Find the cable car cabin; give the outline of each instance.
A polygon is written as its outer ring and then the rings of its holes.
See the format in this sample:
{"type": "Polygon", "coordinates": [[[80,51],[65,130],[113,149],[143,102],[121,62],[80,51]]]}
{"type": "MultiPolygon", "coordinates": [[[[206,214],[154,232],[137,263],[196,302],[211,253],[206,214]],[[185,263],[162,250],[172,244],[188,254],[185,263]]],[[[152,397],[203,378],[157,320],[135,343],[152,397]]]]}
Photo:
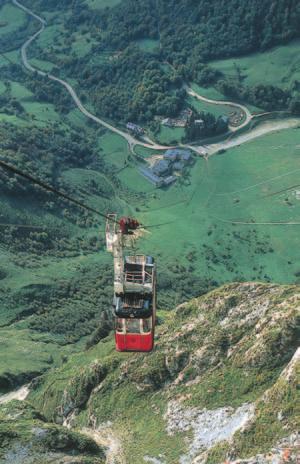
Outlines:
{"type": "Polygon", "coordinates": [[[140,295],[134,294],[126,294],[122,296],[114,296],[113,303],[113,309],[115,317],[124,318],[149,318],[153,313],[153,300],[151,295],[144,297],[140,295]]]}
{"type": "Polygon", "coordinates": [[[143,352],[148,352],[153,349],[154,341],[154,332],[153,317],[141,319],[131,318],[116,318],[115,338],[116,348],[117,351],[126,352],[130,351],[143,352]]]}
{"type": "Polygon", "coordinates": [[[127,256],[124,258],[123,269],[123,279],[119,278],[117,273],[115,271],[115,291],[116,295],[119,295],[131,293],[137,293],[141,295],[150,294],[154,293],[155,279],[155,267],[154,260],[151,256],[139,255],[135,255],[133,256],[127,256]]]}

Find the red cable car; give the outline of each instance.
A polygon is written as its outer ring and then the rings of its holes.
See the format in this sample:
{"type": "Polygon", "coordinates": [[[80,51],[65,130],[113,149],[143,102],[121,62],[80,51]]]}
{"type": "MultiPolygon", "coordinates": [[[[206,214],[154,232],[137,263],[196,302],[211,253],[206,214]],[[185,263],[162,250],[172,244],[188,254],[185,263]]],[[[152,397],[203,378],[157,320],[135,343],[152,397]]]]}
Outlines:
{"type": "Polygon", "coordinates": [[[115,333],[116,351],[126,351],[150,352],[153,348],[154,342],[154,325],[151,317],[145,319],[127,318],[129,319],[121,318],[117,318],[116,321],[115,333]]]}
{"type": "Polygon", "coordinates": [[[115,318],[115,336],[116,350],[124,352],[132,351],[141,352],[148,352],[152,350],[154,345],[154,334],[156,314],[156,271],[153,257],[143,255],[123,256],[123,247],[126,246],[126,237],[132,235],[132,231],[139,227],[139,223],[135,219],[129,218],[121,218],[118,224],[116,219],[116,215],[109,215],[106,230],[107,250],[113,252],[114,260],[114,288],[113,311],[115,318]]]}
{"type": "Polygon", "coordinates": [[[117,351],[129,351],[148,352],[152,350],[154,345],[154,334],[156,311],[156,273],[154,261],[153,257],[142,255],[135,255],[133,256],[125,256],[122,268],[122,286],[119,282],[115,282],[114,313],[116,317],[115,336],[116,347],[117,351]]]}

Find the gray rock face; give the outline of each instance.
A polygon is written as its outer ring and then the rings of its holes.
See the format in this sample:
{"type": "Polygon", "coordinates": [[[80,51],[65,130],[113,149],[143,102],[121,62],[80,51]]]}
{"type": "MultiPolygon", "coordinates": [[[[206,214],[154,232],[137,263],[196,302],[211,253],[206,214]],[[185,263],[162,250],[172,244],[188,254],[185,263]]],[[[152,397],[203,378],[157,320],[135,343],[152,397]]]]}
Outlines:
{"type": "Polygon", "coordinates": [[[171,436],[177,432],[182,432],[193,431],[193,437],[189,446],[189,450],[188,454],[181,457],[180,464],[190,464],[192,459],[201,451],[207,450],[212,447],[217,443],[221,441],[230,439],[236,431],[240,429],[253,417],[254,411],[254,405],[245,403],[235,410],[230,407],[225,407],[211,410],[192,408],[184,408],[178,401],[170,401],[165,418],[167,422],[167,431],[171,436]]]}

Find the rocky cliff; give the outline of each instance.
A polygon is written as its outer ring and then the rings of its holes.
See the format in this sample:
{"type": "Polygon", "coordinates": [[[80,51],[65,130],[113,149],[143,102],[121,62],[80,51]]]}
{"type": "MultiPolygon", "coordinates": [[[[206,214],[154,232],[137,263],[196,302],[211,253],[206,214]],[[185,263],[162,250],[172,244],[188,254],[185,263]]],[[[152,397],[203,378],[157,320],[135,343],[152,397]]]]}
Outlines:
{"type": "MultiPolygon", "coordinates": [[[[299,391],[296,386],[299,379],[300,352],[296,349],[299,342],[300,287],[246,283],[226,285],[215,291],[181,305],[172,312],[160,312],[155,351],[150,354],[116,353],[111,335],[89,350],[72,356],[58,368],[50,371],[33,381],[26,405],[21,408],[35,442],[37,429],[60,430],[73,435],[67,440],[91,440],[81,448],[74,444],[73,454],[78,454],[79,458],[100,462],[102,446],[106,448],[107,462],[136,464],[144,462],[161,464],[265,463],[272,455],[277,462],[296,462],[296,451],[299,446],[299,391]],[[42,420],[49,425],[43,426],[31,422],[42,420]],[[82,450],[95,455],[80,457],[82,450]],[[32,411],[39,417],[33,420],[32,411]]],[[[0,456],[11,451],[18,441],[16,437],[0,447],[0,456]]],[[[18,412],[13,429],[17,437],[19,423],[26,421],[18,412]]],[[[16,403],[5,404],[6,414],[15,414],[16,403]]]]}

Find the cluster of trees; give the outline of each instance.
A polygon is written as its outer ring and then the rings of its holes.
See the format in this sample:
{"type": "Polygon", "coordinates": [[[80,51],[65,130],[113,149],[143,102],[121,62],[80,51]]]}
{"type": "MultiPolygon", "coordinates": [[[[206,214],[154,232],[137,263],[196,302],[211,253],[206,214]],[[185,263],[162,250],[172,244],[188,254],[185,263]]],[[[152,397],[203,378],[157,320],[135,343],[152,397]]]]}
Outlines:
{"type": "Polygon", "coordinates": [[[130,46],[116,57],[107,62],[95,65],[91,63],[91,56],[87,56],[80,59],[75,59],[68,65],[68,73],[79,76],[80,86],[86,94],[96,110],[105,117],[124,122],[131,120],[143,123],[152,120],[155,115],[174,116],[182,109],[185,98],[185,91],[181,90],[182,80],[176,71],[171,74],[166,74],[157,60],[151,59],[136,46],[130,46]]]}
{"type": "Polygon", "coordinates": [[[36,75],[33,78],[30,74],[26,80],[26,84],[29,89],[34,93],[36,99],[41,102],[50,103],[54,105],[56,111],[60,113],[65,114],[72,110],[75,106],[73,100],[69,94],[62,86],[57,83],[52,81],[47,78],[36,75]]]}
{"type": "Polygon", "coordinates": [[[184,265],[176,259],[169,259],[167,263],[164,259],[158,268],[158,306],[160,307],[173,309],[175,304],[176,305],[202,294],[206,293],[216,287],[218,283],[208,278],[204,278],[200,276],[195,272],[195,268],[192,262],[188,265],[184,265]]]}
{"type": "Polygon", "coordinates": [[[0,95],[0,102],[1,112],[10,115],[14,115],[21,116],[23,115],[25,111],[22,105],[17,99],[12,97],[10,93],[9,87],[8,85],[7,90],[7,91],[0,95]]]}
{"type": "Polygon", "coordinates": [[[267,48],[299,36],[300,7],[297,0],[292,0],[288,2],[284,0],[255,0],[250,3],[240,2],[233,0],[213,0],[209,2],[202,0],[196,2],[192,0],[170,0],[159,2],[161,10],[161,29],[163,33],[164,49],[170,58],[183,63],[192,52],[196,60],[197,55],[204,62],[212,58],[240,55],[267,48]]]}
{"type": "MultiPolygon", "coordinates": [[[[255,0],[249,4],[241,2],[237,5],[235,0],[213,0],[209,3],[205,0],[133,0],[123,1],[115,7],[98,10],[90,10],[83,0],[72,2],[53,0],[33,0],[30,6],[39,11],[69,9],[72,14],[65,16],[63,39],[66,43],[76,29],[90,33],[93,44],[90,52],[80,58],[73,55],[61,60],[60,65],[67,75],[76,76],[83,90],[82,97],[92,102],[95,110],[105,117],[123,122],[131,120],[141,123],[151,123],[156,115],[172,117],[182,109],[185,95],[181,89],[183,80],[192,80],[201,85],[216,85],[226,95],[247,101],[266,110],[290,110],[298,114],[300,105],[298,95],[270,86],[245,87],[238,83],[227,82],[220,72],[208,67],[207,62],[214,58],[235,56],[264,49],[290,40],[299,36],[300,9],[297,0],[274,0],[255,0]],[[156,38],[160,44],[156,51],[151,53],[140,50],[133,43],[142,38],[156,38]],[[94,58],[104,52],[112,53],[111,59],[102,61],[94,58]],[[163,68],[166,62],[171,64],[167,74],[163,68]]],[[[58,110],[65,111],[70,110],[70,99],[54,85],[39,82],[37,93],[39,99],[51,99],[53,94],[58,110]]]]}
{"type": "Polygon", "coordinates": [[[183,142],[188,141],[192,141],[197,140],[202,138],[216,135],[224,133],[228,130],[228,118],[224,116],[224,117],[221,116],[217,118],[211,113],[207,112],[198,112],[194,111],[190,118],[185,129],[185,134],[183,142]]]}
{"type": "Polygon", "coordinates": [[[241,83],[231,80],[230,81],[223,78],[218,80],[215,87],[223,94],[236,100],[248,101],[250,103],[256,106],[264,109],[268,111],[283,110],[288,110],[295,114],[300,114],[300,96],[294,95],[292,91],[288,90],[284,90],[276,86],[260,84],[252,87],[242,85],[241,83]]]}
{"type": "MultiPolygon", "coordinates": [[[[0,125],[0,147],[2,154],[2,159],[12,163],[19,169],[28,172],[36,172],[41,180],[58,188],[63,187],[70,194],[74,193],[72,186],[63,183],[61,176],[64,171],[68,168],[74,168],[92,166],[95,162],[100,170],[104,166],[104,162],[100,155],[95,152],[92,142],[74,130],[68,131],[55,127],[40,128],[35,126],[31,127],[20,127],[8,123],[0,125]]],[[[5,177],[0,183],[0,187],[3,192],[6,190],[11,194],[15,193],[16,195],[25,190],[28,194],[36,192],[37,187],[13,175],[1,173],[5,177]],[[15,185],[12,192],[9,178],[15,185]]],[[[40,196],[44,196],[43,195],[38,186],[40,196]]]]}
{"type": "Polygon", "coordinates": [[[73,343],[83,337],[92,333],[99,324],[100,318],[102,313],[107,311],[111,306],[113,294],[113,271],[111,266],[99,264],[90,268],[85,267],[78,277],[59,282],[60,284],[47,290],[45,294],[45,300],[41,299],[41,292],[37,290],[34,295],[31,294],[30,301],[34,301],[37,309],[35,313],[35,317],[30,319],[29,326],[30,328],[39,332],[46,332],[61,335],[66,343],[73,343]]]}
{"type": "MultiPolygon", "coordinates": [[[[95,198],[100,198],[104,208],[108,206],[115,196],[112,183],[118,188],[120,182],[115,180],[114,168],[110,165],[105,163],[99,152],[94,149],[96,145],[92,137],[88,137],[75,131],[66,131],[57,126],[41,128],[33,127],[20,127],[7,123],[0,125],[0,144],[1,158],[25,173],[34,173],[38,179],[64,192],[70,196],[89,204],[91,196],[95,198]],[[69,183],[66,173],[74,168],[78,169],[78,182],[73,175],[69,183]],[[85,169],[92,169],[95,176],[87,176],[84,182],[80,177],[81,169],[84,174],[85,169]],[[97,178],[97,171],[103,173],[97,178]]],[[[80,252],[92,252],[101,245],[98,239],[94,240],[92,236],[81,239],[73,236],[70,227],[85,228],[94,225],[97,218],[91,213],[85,211],[71,203],[39,187],[16,175],[2,169],[0,169],[0,192],[2,199],[2,207],[1,222],[6,223],[36,225],[36,220],[31,218],[25,205],[30,205],[35,212],[41,211],[46,218],[42,224],[38,221],[37,225],[46,225],[46,230],[37,230],[25,227],[2,227],[0,231],[0,240],[4,243],[14,252],[42,253],[44,255],[54,255],[58,257],[76,256],[80,252]],[[10,212],[11,208],[6,207],[12,202],[14,218],[10,212]],[[61,224],[66,225],[62,229],[61,224]]]]}
{"type": "MultiPolygon", "coordinates": [[[[33,33],[35,27],[27,16],[22,26],[16,31],[11,32],[4,34],[3,32],[0,36],[0,47],[1,53],[6,53],[20,47],[24,42],[28,36],[33,33]]],[[[1,9],[1,4],[0,7],[1,9]]]]}

